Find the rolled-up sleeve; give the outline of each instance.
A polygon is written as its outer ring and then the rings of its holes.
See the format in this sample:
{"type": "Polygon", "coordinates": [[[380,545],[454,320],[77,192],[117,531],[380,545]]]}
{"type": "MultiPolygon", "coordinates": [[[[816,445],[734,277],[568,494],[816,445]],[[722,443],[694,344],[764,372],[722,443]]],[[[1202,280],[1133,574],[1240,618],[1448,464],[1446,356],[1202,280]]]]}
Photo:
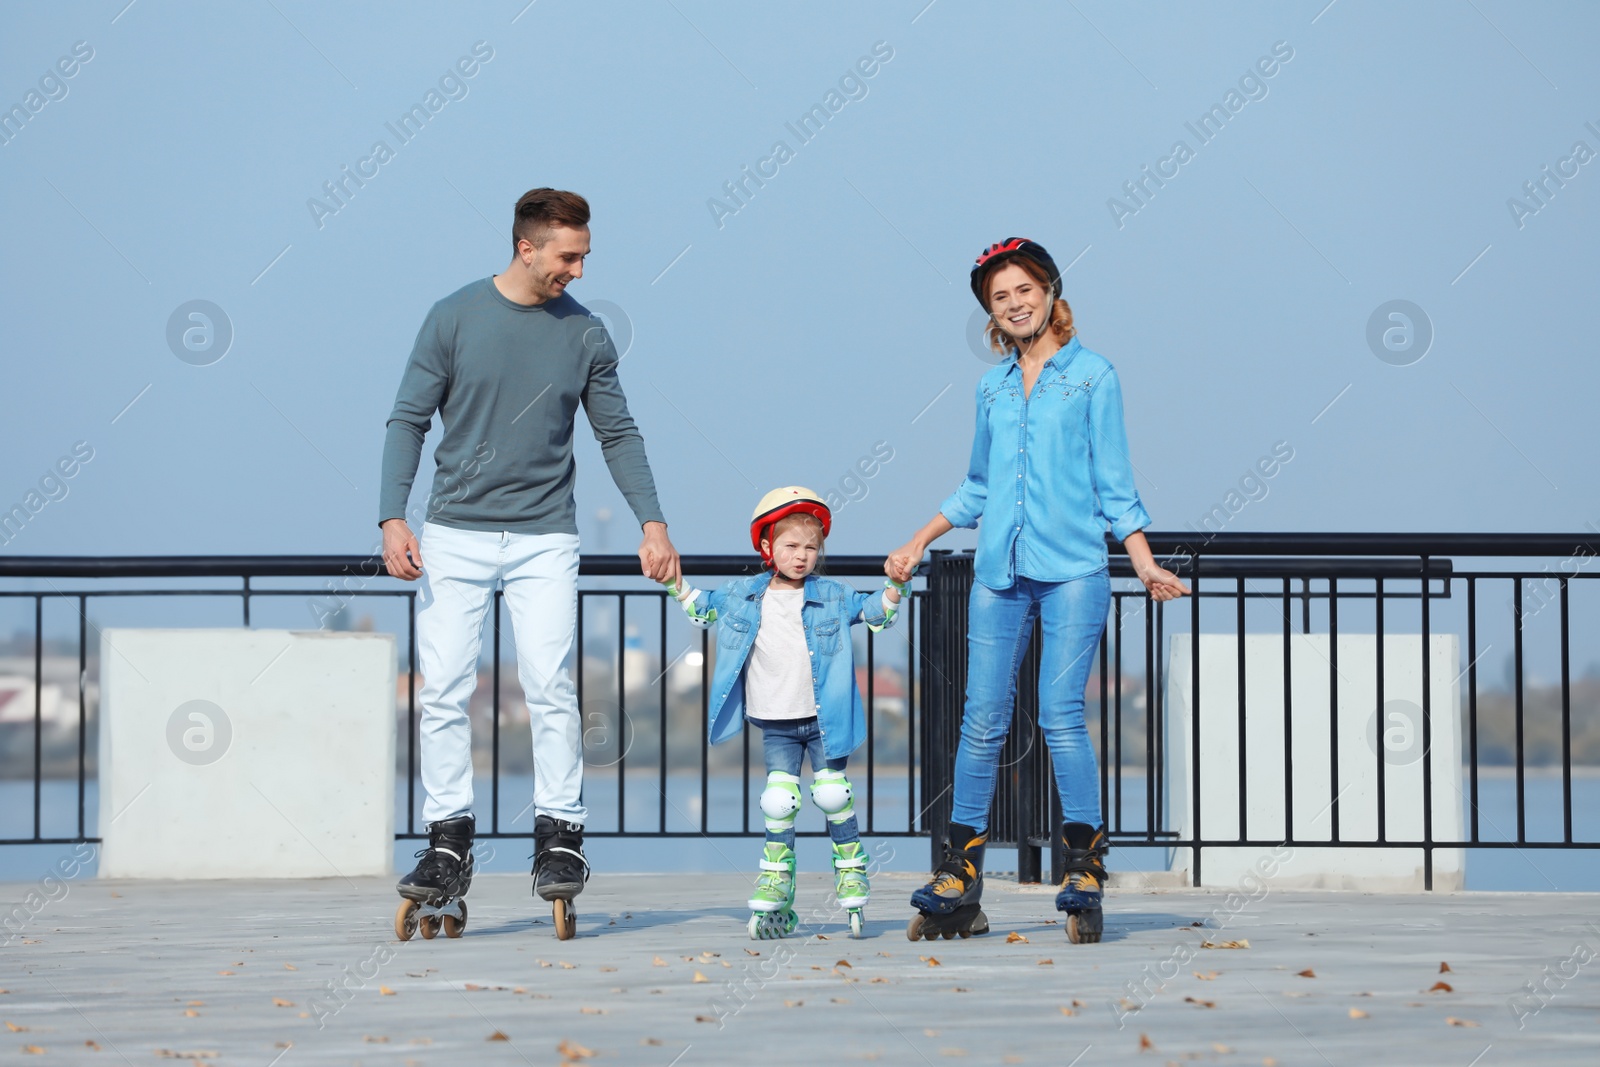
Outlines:
{"type": "Polygon", "coordinates": [[[1114,369],[1108,369],[1094,385],[1089,404],[1091,457],[1099,509],[1119,542],[1151,524],[1151,519],[1143,505],[1135,484],[1124,418],[1120,381],[1114,369]]]}
{"type": "Polygon", "coordinates": [[[988,496],[987,473],[991,441],[991,434],[984,402],[983,383],[981,378],[975,391],[975,428],[968,473],[958,488],[940,506],[939,511],[955,528],[976,528],[988,496]]]}

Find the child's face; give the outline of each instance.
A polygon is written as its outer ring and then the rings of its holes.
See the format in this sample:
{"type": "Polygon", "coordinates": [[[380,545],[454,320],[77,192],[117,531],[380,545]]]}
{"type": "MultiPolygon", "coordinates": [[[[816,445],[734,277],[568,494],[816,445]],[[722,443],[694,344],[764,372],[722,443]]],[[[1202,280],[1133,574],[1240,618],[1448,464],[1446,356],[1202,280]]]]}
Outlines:
{"type": "Polygon", "coordinates": [[[775,571],[785,577],[794,580],[802,579],[813,571],[817,564],[821,546],[818,531],[807,525],[795,525],[776,535],[776,540],[767,542],[774,561],[775,571]]]}

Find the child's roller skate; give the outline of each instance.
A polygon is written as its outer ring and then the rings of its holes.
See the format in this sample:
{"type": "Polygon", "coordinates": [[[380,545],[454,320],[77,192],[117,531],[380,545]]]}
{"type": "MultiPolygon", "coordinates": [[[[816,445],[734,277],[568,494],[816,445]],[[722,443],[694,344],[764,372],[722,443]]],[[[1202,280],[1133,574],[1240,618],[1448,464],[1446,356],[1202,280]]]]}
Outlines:
{"type": "Polygon", "coordinates": [[[442,928],[448,938],[460,938],[467,924],[467,908],[463,899],[470,886],[473,870],[472,849],[475,825],[474,817],[470,814],[428,824],[428,847],[414,854],[420,858],[416,868],[398,881],[397,890],[404,899],[396,913],[394,927],[400,941],[409,941],[419,930],[424,939],[434,939],[442,928]]]}
{"type": "Polygon", "coordinates": [[[840,905],[848,910],[851,936],[858,939],[864,936],[864,909],[870,898],[870,883],[866,872],[867,864],[866,852],[859,841],[842,844],[833,843],[833,861],[836,873],[836,897],[840,905]]]}
{"type": "Polygon", "coordinates": [[[553,916],[558,940],[568,940],[576,934],[576,912],[571,901],[582,891],[589,876],[589,867],[582,850],[582,825],[563,821],[546,815],[538,815],[535,821],[535,854],[532,872],[534,880],[533,892],[542,899],[553,903],[553,916]]]}
{"type": "Polygon", "coordinates": [[[1103,928],[1102,889],[1108,878],[1103,859],[1109,847],[1103,827],[1098,829],[1083,823],[1068,822],[1063,824],[1061,833],[1066,858],[1065,873],[1056,901],[1056,909],[1067,913],[1066,932],[1070,942],[1075,944],[1100,942],[1103,928]]]}
{"type": "Polygon", "coordinates": [[[906,933],[909,940],[963,937],[987,933],[990,925],[980,906],[983,882],[982,864],[987,835],[965,825],[952,823],[945,844],[944,859],[935,870],[929,883],[912,894],[911,903],[920,913],[909,922],[906,933]]]}
{"type": "Polygon", "coordinates": [[[749,937],[754,940],[782,938],[794,932],[798,924],[798,916],[793,907],[795,896],[795,859],[793,850],[780,842],[769,842],[765,846],[760,866],[762,871],[748,901],[752,913],[747,925],[749,937]]]}

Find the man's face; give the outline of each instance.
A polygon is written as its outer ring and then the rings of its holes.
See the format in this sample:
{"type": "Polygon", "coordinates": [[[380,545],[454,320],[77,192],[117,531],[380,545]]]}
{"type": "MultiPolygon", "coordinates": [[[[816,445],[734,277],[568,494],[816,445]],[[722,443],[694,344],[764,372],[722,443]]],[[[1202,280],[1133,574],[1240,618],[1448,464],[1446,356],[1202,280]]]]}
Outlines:
{"type": "Polygon", "coordinates": [[[590,232],[587,226],[577,227],[555,226],[544,246],[537,248],[525,240],[518,245],[525,262],[531,253],[530,269],[534,289],[540,303],[559,296],[571,281],[582,277],[584,259],[590,252],[590,232]]]}

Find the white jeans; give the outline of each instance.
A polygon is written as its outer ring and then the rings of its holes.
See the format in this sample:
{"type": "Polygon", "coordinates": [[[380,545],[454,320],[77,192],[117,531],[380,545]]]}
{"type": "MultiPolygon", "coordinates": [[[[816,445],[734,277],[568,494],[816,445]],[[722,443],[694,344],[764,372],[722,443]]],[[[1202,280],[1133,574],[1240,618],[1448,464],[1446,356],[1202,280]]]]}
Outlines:
{"type": "Polygon", "coordinates": [[[423,570],[416,623],[421,686],[420,765],[425,797],[423,816],[426,824],[471,812],[473,795],[469,702],[475,688],[486,619],[495,589],[501,584],[510,613],[520,681],[530,716],[534,770],[534,812],[581,824],[588,814],[582,803],[581,721],[569,664],[575,643],[579,538],[575,535],[469,531],[426,523],[420,539],[423,570]]]}

